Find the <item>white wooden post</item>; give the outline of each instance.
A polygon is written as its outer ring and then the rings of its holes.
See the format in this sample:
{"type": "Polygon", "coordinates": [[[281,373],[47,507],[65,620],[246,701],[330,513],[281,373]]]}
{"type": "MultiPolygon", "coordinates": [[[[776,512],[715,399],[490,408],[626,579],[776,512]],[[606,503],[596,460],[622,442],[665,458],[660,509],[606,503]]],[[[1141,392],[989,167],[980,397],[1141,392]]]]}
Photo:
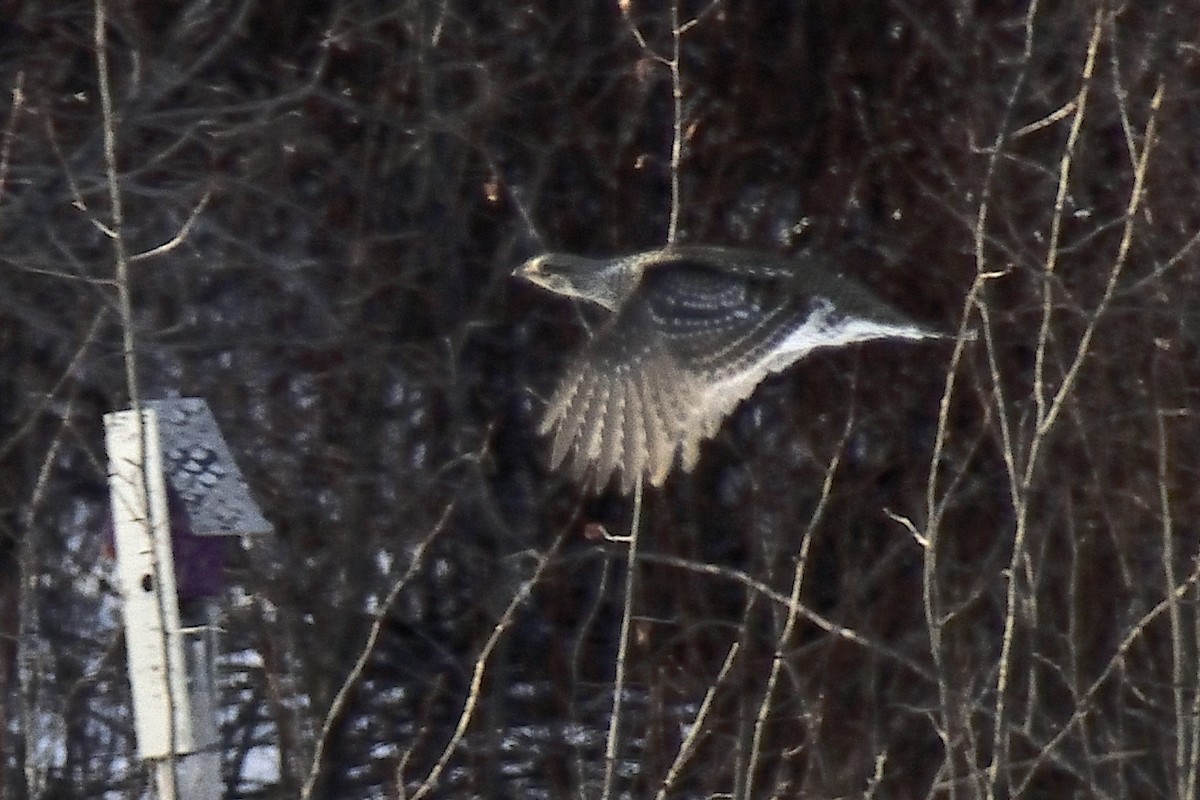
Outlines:
{"type": "Polygon", "coordinates": [[[133,410],[104,415],[110,475],[109,482],[115,538],[118,584],[124,600],[124,620],[138,752],[143,759],[164,759],[194,749],[171,547],[169,519],[156,412],[152,409],[143,409],[141,427],[133,410]],[[173,709],[174,730],[170,727],[173,709]]]}

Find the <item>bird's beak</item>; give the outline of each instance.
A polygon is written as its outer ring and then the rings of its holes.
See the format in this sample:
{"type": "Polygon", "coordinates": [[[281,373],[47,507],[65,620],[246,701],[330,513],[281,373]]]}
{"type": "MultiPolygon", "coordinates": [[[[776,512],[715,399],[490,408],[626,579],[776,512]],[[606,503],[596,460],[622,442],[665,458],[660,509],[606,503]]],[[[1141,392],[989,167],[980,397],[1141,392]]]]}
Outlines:
{"type": "Polygon", "coordinates": [[[544,256],[538,256],[528,260],[520,265],[511,273],[513,277],[521,278],[532,281],[541,273],[544,256]]]}

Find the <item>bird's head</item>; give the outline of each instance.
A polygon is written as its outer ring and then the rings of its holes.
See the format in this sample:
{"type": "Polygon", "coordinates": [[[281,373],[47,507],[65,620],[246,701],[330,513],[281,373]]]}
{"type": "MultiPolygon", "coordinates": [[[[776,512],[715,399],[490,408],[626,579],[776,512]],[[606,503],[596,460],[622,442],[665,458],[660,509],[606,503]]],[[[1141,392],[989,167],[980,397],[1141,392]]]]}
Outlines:
{"type": "Polygon", "coordinates": [[[558,253],[547,253],[528,260],[516,269],[513,274],[547,290],[564,296],[581,299],[601,306],[611,311],[617,311],[637,286],[641,276],[642,264],[629,258],[611,259],[597,259],[558,253]]]}

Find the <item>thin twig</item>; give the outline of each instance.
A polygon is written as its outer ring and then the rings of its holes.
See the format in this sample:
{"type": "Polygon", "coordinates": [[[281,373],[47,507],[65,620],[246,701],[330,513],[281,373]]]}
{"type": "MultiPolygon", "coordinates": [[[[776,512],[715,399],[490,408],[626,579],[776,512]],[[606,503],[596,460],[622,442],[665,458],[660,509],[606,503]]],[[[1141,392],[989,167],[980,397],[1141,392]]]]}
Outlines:
{"type": "MultiPolygon", "coordinates": [[[[1150,155],[1157,136],[1157,119],[1165,91],[1164,83],[1160,80],[1150,104],[1150,112],[1143,138],[1142,152],[1138,163],[1125,214],[1122,235],[1114,263],[1110,270],[1104,292],[1096,306],[1081,336],[1071,363],[1051,403],[1045,418],[1040,421],[1040,433],[1047,433],[1056,420],[1086,358],[1090,352],[1090,345],[1101,318],[1107,310],[1115,293],[1118,282],[1128,261],[1138,211],[1144,198],[1144,190],[1150,155]]],[[[1027,473],[1031,472],[1035,452],[1031,449],[1030,458],[1026,468],[1027,473]]]]}
{"type": "Polygon", "coordinates": [[[700,574],[722,577],[733,580],[754,591],[787,610],[794,609],[807,620],[825,632],[865,648],[904,667],[917,676],[932,683],[936,681],[935,675],[917,661],[883,642],[872,639],[852,629],[836,623],[799,602],[792,602],[790,597],[742,571],[727,567],[659,553],[648,553],[640,556],[641,561],[668,565],[700,574]]]}
{"type": "Polygon", "coordinates": [[[130,263],[134,263],[160,255],[173,250],[185,241],[198,218],[210,199],[212,192],[210,188],[204,194],[178,232],[168,241],[149,250],[131,255],[129,259],[130,263]]]}
{"type": "Polygon", "coordinates": [[[103,228],[112,240],[116,261],[116,275],[123,340],[122,352],[131,408],[139,409],[138,396],[135,338],[128,266],[129,261],[122,233],[123,223],[123,207],[118,175],[115,134],[115,117],[110,86],[105,35],[105,13],[103,0],[95,0],[94,46],[97,61],[98,81],[103,119],[103,144],[111,221],[103,228]]]}
{"type": "Polygon", "coordinates": [[[1059,255],[1066,198],[1070,187],[1075,148],[1083,125],[1099,44],[1104,26],[1104,11],[1097,9],[1092,32],[1080,78],[1080,86],[1075,100],[1072,122],[1060,160],[1057,187],[1043,268],[1042,297],[1042,314],[1035,353],[1034,374],[1034,399],[1037,411],[1037,421],[1039,428],[1046,417],[1046,392],[1044,374],[1052,318],[1053,293],[1051,279],[1056,270],[1059,255]]]}
{"type": "Polygon", "coordinates": [[[351,670],[347,675],[329,707],[315,745],[312,761],[300,795],[302,800],[307,800],[311,797],[321,770],[321,764],[328,739],[333,727],[342,714],[348,696],[361,677],[377,642],[390,610],[404,588],[423,565],[425,552],[445,527],[455,506],[452,502],[447,505],[439,519],[414,550],[409,565],[405,572],[393,585],[377,611],[369,633],[351,670]]]}
{"type": "MultiPolygon", "coordinates": [[[[75,395],[68,396],[62,419],[39,466],[32,492],[20,515],[27,535],[19,550],[20,574],[19,604],[16,660],[20,667],[18,674],[23,731],[27,737],[44,728],[44,724],[56,724],[62,717],[41,713],[37,705],[41,697],[41,682],[51,674],[50,654],[43,645],[45,641],[42,631],[38,588],[42,570],[39,566],[40,540],[37,515],[48,490],[49,481],[74,414],[75,395]]],[[[48,780],[49,765],[42,759],[25,757],[23,765],[25,785],[30,796],[41,796],[48,780]]]]}
{"type": "Polygon", "coordinates": [[[1016,628],[1020,568],[1025,554],[1025,540],[1028,529],[1028,491],[1037,459],[1040,443],[1061,406],[1062,392],[1073,382],[1066,379],[1051,404],[1047,407],[1045,379],[1045,365],[1052,318],[1052,279],[1057,263],[1066,198],[1069,187],[1074,151],[1086,114],[1088,96],[1092,81],[1099,44],[1104,27],[1105,11],[1098,8],[1094,18],[1092,33],[1081,72],[1080,83],[1072,125],[1060,162],[1059,178],[1044,266],[1042,293],[1042,312],[1035,353],[1033,387],[1036,418],[1036,426],[1025,466],[1017,512],[1016,528],[1009,565],[1004,574],[1006,582],[1005,620],[996,680],[991,759],[987,772],[987,788],[989,800],[997,796],[1000,775],[1007,775],[1008,745],[1006,714],[1016,628]]]}
{"type": "Polygon", "coordinates": [[[845,424],[841,439],[826,468],[818,502],[806,526],[801,541],[792,578],[791,589],[784,625],[777,637],[770,670],[755,720],[749,758],[744,779],[744,797],[753,797],[754,778],[762,750],[763,738],[778,678],[783,666],[786,645],[790,640],[799,617],[800,597],[802,591],[809,549],[816,530],[822,519],[832,490],[833,480],[838,468],[842,454],[851,434],[854,418],[854,411],[852,407],[845,424]]]}
{"type": "Polygon", "coordinates": [[[7,187],[7,179],[11,162],[12,145],[15,140],[16,129],[23,109],[25,98],[23,90],[24,82],[24,71],[19,71],[16,77],[15,84],[11,93],[12,101],[9,119],[4,131],[3,139],[0,145],[0,200],[2,200],[7,187]]]}
{"type": "MultiPolygon", "coordinates": [[[[608,585],[613,571],[611,558],[605,557],[595,591],[595,600],[590,606],[582,621],[577,627],[578,632],[571,650],[571,687],[578,687],[580,683],[580,665],[589,634],[592,630],[608,592],[608,585]]],[[[580,739],[575,742],[575,756],[573,763],[577,784],[581,787],[585,786],[586,765],[590,757],[586,750],[584,741],[580,739]]],[[[570,724],[583,726],[577,705],[577,692],[571,690],[569,694],[570,724]]]]}
{"type": "Polygon", "coordinates": [[[1169,487],[1169,449],[1163,410],[1159,407],[1154,414],[1157,439],[1157,476],[1161,524],[1162,562],[1165,583],[1171,646],[1172,688],[1175,729],[1175,781],[1183,781],[1188,771],[1188,759],[1190,732],[1189,721],[1184,712],[1188,679],[1185,667],[1185,648],[1182,617],[1179,602],[1174,593],[1178,585],[1175,567],[1174,529],[1169,487]]]}
{"type": "Polygon", "coordinates": [[[521,584],[494,627],[475,662],[467,697],[454,732],[425,779],[413,794],[411,800],[421,800],[434,791],[446,766],[457,750],[472,720],[482,694],[483,681],[490,657],[505,631],[510,627],[517,611],[527,598],[558,551],[565,538],[565,531],[559,534],[545,552],[539,556],[533,574],[521,584]]]}
{"type": "Polygon", "coordinates": [[[686,135],[683,108],[682,66],[681,57],[683,36],[723,2],[723,0],[714,0],[688,21],[680,24],[678,0],[673,0],[670,6],[672,45],[672,54],[669,59],[651,48],[641,30],[632,18],[632,0],[618,0],[618,7],[633,37],[648,58],[667,67],[671,78],[673,132],[669,170],[670,192],[671,200],[667,233],[667,245],[674,244],[677,240],[682,201],[680,176],[684,141],[686,135]]]}
{"type": "Polygon", "coordinates": [[[85,356],[89,354],[103,322],[108,317],[108,309],[102,308],[97,311],[72,359],[56,381],[53,387],[42,395],[37,403],[30,411],[26,419],[7,440],[0,444],[0,460],[3,460],[34,427],[41,419],[41,415],[56,401],[70,378],[74,377],[85,356]]]}
{"type": "Polygon", "coordinates": [[[1053,760],[1055,751],[1069,733],[1090,713],[1096,709],[1091,700],[1119,668],[1126,664],[1126,657],[1130,650],[1146,631],[1152,622],[1168,610],[1170,603],[1182,599],[1200,583],[1200,566],[1198,566],[1185,581],[1180,584],[1170,593],[1172,597],[1163,599],[1138,620],[1124,637],[1102,671],[1078,701],[1072,715],[1062,726],[1060,730],[1043,745],[1035,757],[1027,763],[1024,781],[1008,796],[1015,797],[1026,796],[1030,783],[1040,777],[1039,767],[1047,760],[1053,760]]]}
{"type": "Polygon", "coordinates": [[[679,24],[679,0],[674,0],[671,4],[672,57],[668,63],[671,76],[673,111],[673,133],[670,168],[671,205],[667,236],[667,244],[674,244],[677,238],[681,199],[680,194],[680,166],[682,155],[683,128],[681,59],[681,40],[683,33],[679,24]]]}
{"type": "MultiPolygon", "coordinates": [[[[990,269],[985,246],[992,190],[1009,123],[1026,80],[1033,50],[1034,26],[1038,11],[1038,1],[1032,0],[1026,13],[1024,45],[1020,69],[1008,95],[999,126],[987,160],[973,232],[976,276],[964,302],[956,343],[947,370],[940,406],[927,486],[926,513],[922,570],[922,602],[929,639],[929,647],[938,687],[941,724],[936,727],[944,743],[943,768],[948,774],[950,800],[957,798],[957,718],[961,715],[950,682],[943,640],[944,613],[939,581],[938,559],[942,508],[949,497],[938,499],[939,471],[948,436],[951,402],[955,392],[958,368],[964,356],[967,327],[972,314],[978,313],[986,347],[994,362],[994,348],[991,324],[986,306],[980,299],[986,284],[996,274],[990,269]]],[[[1004,403],[998,403],[997,410],[1002,430],[1008,430],[1004,403]]],[[[993,369],[993,390],[1000,391],[999,374],[993,369]]],[[[1015,466],[1009,472],[1015,476],[1015,466]]]]}
{"type": "Polygon", "coordinates": [[[633,510],[627,547],[626,574],[622,619],[615,670],[612,709],[606,743],[604,780],[601,796],[602,800],[610,800],[614,786],[620,734],[620,726],[625,688],[629,644],[635,594],[635,586],[643,486],[643,481],[640,474],[635,482],[633,510]]]}
{"type": "Polygon", "coordinates": [[[682,743],[676,756],[668,770],[656,795],[656,800],[665,800],[682,771],[694,753],[698,743],[705,730],[704,725],[718,689],[727,676],[740,649],[740,642],[733,642],[716,677],[710,685],[700,706],[689,727],[687,735],[682,743]]]}

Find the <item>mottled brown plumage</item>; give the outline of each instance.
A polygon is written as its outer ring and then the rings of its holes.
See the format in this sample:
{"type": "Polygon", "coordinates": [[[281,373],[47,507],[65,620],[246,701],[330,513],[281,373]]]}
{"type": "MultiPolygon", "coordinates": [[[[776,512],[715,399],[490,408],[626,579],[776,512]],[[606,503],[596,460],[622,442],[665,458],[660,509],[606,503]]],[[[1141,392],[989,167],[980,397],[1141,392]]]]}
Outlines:
{"type": "Polygon", "coordinates": [[[678,459],[681,467],[689,472],[698,460],[700,442],[714,435],[725,417],[768,375],[788,367],[813,350],[881,338],[920,339],[940,336],[885,305],[857,282],[831,270],[812,252],[790,257],[742,249],[705,246],[676,246],[612,259],[592,259],[560,254],[541,255],[523,264],[513,273],[550,291],[596,304],[613,313],[571,363],[547,405],[539,431],[552,436],[551,467],[566,463],[574,478],[602,486],[617,472],[621,490],[628,492],[640,476],[656,487],[662,484],[678,459]]]}

